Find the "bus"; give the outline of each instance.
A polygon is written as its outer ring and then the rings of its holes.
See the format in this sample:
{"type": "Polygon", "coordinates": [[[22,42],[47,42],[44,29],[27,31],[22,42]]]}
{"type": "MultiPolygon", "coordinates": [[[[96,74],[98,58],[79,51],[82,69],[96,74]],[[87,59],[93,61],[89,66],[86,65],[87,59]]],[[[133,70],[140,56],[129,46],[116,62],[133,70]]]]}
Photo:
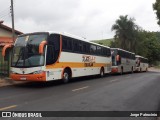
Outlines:
{"type": "Polygon", "coordinates": [[[146,71],[144,72],[148,71],[149,64],[148,63],[148,59],[144,57],[137,55],[136,56],[136,70],[134,71],[141,72],[146,71]]]}
{"type": "Polygon", "coordinates": [[[18,36],[18,37],[13,45],[8,45],[4,46],[2,54],[4,56],[8,48],[12,48],[11,65],[10,75],[11,79],[18,81],[42,81],[63,80],[64,83],[67,83],[71,78],[83,76],[98,75],[102,77],[107,73],[111,73],[111,52],[110,47],[108,47],[87,41],[83,38],[73,35],[67,33],[55,32],[36,32],[34,33],[25,34],[18,36]]]}
{"type": "Polygon", "coordinates": [[[133,73],[135,69],[135,53],[130,52],[119,48],[111,48],[112,60],[112,73],[116,73],[123,74],[125,72],[129,72],[133,73]]]}

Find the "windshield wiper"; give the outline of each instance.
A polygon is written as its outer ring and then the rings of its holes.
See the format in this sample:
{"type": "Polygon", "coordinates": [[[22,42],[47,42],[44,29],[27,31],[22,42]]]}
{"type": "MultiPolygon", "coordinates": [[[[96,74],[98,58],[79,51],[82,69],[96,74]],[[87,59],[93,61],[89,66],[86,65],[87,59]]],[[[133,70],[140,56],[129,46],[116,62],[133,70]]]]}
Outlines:
{"type": "Polygon", "coordinates": [[[20,59],[20,57],[21,57],[23,52],[22,51],[23,49],[21,47],[20,52],[17,62],[15,63],[15,67],[16,67],[20,59]]]}

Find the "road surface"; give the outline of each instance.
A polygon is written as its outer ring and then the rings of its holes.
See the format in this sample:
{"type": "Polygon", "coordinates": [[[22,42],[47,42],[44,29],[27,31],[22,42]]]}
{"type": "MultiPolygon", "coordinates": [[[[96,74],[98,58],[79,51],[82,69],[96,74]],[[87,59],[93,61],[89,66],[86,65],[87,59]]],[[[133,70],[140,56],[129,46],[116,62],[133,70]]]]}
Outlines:
{"type": "MultiPolygon", "coordinates": [[[[17,85],[2,87],[0,89],[0,111],[155,111],[160,110],[160,72],[155,72],[151,72],[137,73],[132,74],[116,75],[109,75],[103,78],[93,77],[88,77],[78,78],[73,80],[67,84],[63,84],[60,82],[51,82],[46,84],[38,83],[26,83],[17,85]]],[[[112,119],[117,120],[121,120],[119,119],[126,120],[130,119],[133,120],[140,120],[148,118],[47,118],[47,119],[56,120],[66,119],[69,120],[83,120],[87,119],[92,120],[108,120],[112,119]]],[[[153,118],[149,118],[147,119],[150,120],[153,118]]],[[[18,118],[14,118],[15,120],[18,118]]]]}

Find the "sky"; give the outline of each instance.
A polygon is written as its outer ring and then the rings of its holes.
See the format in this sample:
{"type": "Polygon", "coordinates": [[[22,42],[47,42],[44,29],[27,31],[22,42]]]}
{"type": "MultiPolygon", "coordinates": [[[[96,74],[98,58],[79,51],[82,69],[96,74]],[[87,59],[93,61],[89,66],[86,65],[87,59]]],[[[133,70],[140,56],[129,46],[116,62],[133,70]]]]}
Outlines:
{"type": "MultiPolygon", "coordinates": [[[[113,38],[115,34],[111,29],[112,26],[119,17],[121,15],[127,15],[130,17],[135,19],[135,23],[145,30],[150,31],[159,31],[160,26],[157,25],[157,21],[155,11],[153,11],[152,5],[157,0],[13,0],[14,2],[15,25],[15,29],[25,33],[37,32],[42,31],[54,31],[65,32],[86,38],[87,40],[91,40],[104,39],[113,38]]],[[[0,20],[4,20],[4,24],[11,27],[10,3],[10,0],[0,0],[0,20]]]]}

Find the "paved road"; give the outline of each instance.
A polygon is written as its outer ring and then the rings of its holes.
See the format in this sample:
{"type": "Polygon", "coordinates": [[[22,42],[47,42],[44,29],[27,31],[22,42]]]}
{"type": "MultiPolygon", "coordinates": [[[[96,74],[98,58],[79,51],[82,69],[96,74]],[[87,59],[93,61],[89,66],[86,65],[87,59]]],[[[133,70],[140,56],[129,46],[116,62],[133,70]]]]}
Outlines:
{"type": "MultiPolygon", "coordinates": [[[[87,77],[75,79],[71,83],[67,84],[62,84],[59,82],[53,82],[45,84],[39,83],[27,83],[19,85],[9,86],[0,88],[0,110],[17,111],[21,111],[23,110],[28,111],[32,110],[33,111],[145,111],[154,111],[159,110],[160,106],[160,72],[148,72],[146,73],[139,73],[120,75],[107,76],[103,78],[93,77],[87,77]]],[[[118,119],[126,120],[130,119],[132,120],[135,118],[64,118],[68,120],[74,119],[72,120],[78,119],[77,120],[81,119],[102,120],[111,119],[120,120],[118,119]]],[[[141,119],[146,119],[148,118],[136,118],[136,120],[141,119]]],[[[63,118],[54,118],[60,120],[63,118]]],[[[53,119],[52,117],[47,119],[53,119]]]]}

